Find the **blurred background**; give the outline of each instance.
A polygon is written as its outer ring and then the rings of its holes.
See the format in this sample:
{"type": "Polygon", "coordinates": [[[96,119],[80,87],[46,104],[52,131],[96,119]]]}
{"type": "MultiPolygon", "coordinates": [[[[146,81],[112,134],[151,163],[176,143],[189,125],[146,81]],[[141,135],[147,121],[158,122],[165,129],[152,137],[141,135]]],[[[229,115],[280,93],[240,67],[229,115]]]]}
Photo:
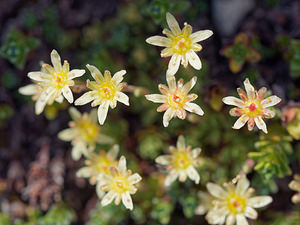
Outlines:
{"type": "MultiPolygon", "coordinates": [[[[290,202],[293,192],[287,187],[294,173],[300,173],[300,145],[297,141],[300,137],[300,40],[300,0],[164,0],[84,0],[0,0],[0,7],[0,218],[0,224],[35,225],[50,225],[169,224],[207,224],[203,216],[195,214],[196,208],[204,202],[198,197],[199,191],[206,191],[205,185],[209,180],[220,184],[233,178],[250,163],[249,177],[258,194],[271,194],[274,200],[270,207],[260,213],[259,220],[250,224],[298,225],[300,220],[300,207],[290,202]],[[34,112],[34,103],[31,98],[18,93],[19,88],[31,82],[26,73],[40,70],[40,61],[50,63],[50,51],[55,48],[63,58],[69,61],[71,68],[84,68],[87,63],[97,66],[103,72],[106,68],[113,73],[126,68],[125,82],[136,87],[130,95],[130,108],[118,103],[116,110],[109,110],[108,119],[100,131],[110,136],[121,146],[121,153],[127,157],[128,167],[142,175],[143,179],[137,193],[133,197],[134,209],[131,213],[122,206],[112,205],[102,208],[96,195],[95,188],[84,179],[75,177],[76,172],[83,164],[84,160],[73,161],[71,157],[71,144],[57,139],[58,132],[68,127],[68,123],[71,119],[67,110],[70,105],[66,102],[47,106],[43,114],[38,116],[34,112]],[[182,28],[184,22],[191,24],[194,31],[206,29],[213,30],[215,35],[201,43],[204,49],[198,54],[204,66],[199,72],[189,66],[186,70],[181,66],[175,78],[183,77],[186,82],[196,75],[199,80],[191,92],[200,95],[196,101],[203,109],[206,114],[202,117],[190,114],[186,120],[173,119],[167,129],[162,127],[162,113],[155,112],[158,105],[145,100],[144,93],[158,93],[157,85],[164,82],[169,58],[160,58],[160,48],[149,45],[144,40],[150,36],[159,35],[166,24],[165,18],[166,12],[171,12],[177,19],[182,28]],[[247,76],[257,89],[263,86],[282,99],[275,118],[267,121],[269,134],[264,136],[259,131],[248,132],[247,127],[236,131],[231,128],[235,120],[228,113],[230,107],[223,106],[222,97],[236,94],[236,88],[241,86],[247,76]],[[166,153],[169,145],[174,145],[179,134],[184,135],[191,147],[202,147],[201,156],[203,160],[198,170],[201,180],[199,186],[191,182],[173,184],[169,191],[163,188],[164,174],[155,165],[154,160],[157,156],[166,153]]],[[[90,112],[91,106],[76,107],[82,112],[90,112]]],[[[110,145],[98,145],[96,151],[109,149],[110,145]]],[[[87,71],[80,83],[92,78],[87,71]]],[[[82,95],[75,93],[75,99],[82,95]]]]}

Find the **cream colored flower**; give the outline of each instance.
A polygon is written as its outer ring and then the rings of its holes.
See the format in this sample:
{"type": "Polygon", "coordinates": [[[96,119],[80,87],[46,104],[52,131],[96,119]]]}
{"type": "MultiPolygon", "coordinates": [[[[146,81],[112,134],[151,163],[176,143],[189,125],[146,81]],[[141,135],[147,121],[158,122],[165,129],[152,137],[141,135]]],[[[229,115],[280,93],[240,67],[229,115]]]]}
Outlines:
{"type": "Polygon", "coordinates": [[[186,110],[197,114],[201,116],[204,114],[203,110],[196,103],[190,103],[199,97],[195,94],[187,94],[193,88],[196,83],[197,78],[193,77],[189,82],[184,85],[182,79],[179,80],[176,87],[176,81],[174,76],[169,76],[171,77],[167,77],[167,81],[169,88],[164,85],[160,84],[157,86],[162,94],[155,94],[145,95],[146,99],[155,103],[164,103],[159,107],[157,109],[158,112],[166,111],[163,116],[163,124],[166,128],[169,124],[169,122],[173,117],[177,117],[183,120],[186,118],[186,110]]]}
{"type": "Polygon", "coordinates": [[[197,208],[195,210],[195,214],[200,215],[204,215],[211,207],[212,209],[213,204],[212,203],[214,199],[211,195],[205,192],[201,191],[199,191],[198,194],[199,200],[199,204],[197,208]]]}
{"type": "Polygon", "coordinates": [[[199,166],[199,155],[201,151],[200,147],[192,150],[190,146],[185,146],[185,140],[183,136],[179,136],[176,147],[172,146],[171,145],[169,149],[171,153],[170,155],[164,155],[160,156],[155,159],[156,163],[165,166],[169,172],[168,176],[167,176],[165,181],[165,185],[168,186],[178,178],[180,182],[184,182],[188,176],[192,180],[197,184],[198,184],[200,180],[200,176],[195,168],[199,166]]]}
{"type": "MultiPolygon", "coordinates": [[[[74,78],[82,76],[85,72],[85,70],[81,70],[75,69],[70,71],[68,62],[64,61],[63,67],[61,64],[61,59],[59,55],[55,49],[51,53],[51,59],[53,67],[48,64],[42,64],[43,69],[42,71],[32,72],[28,72],[28,77],[38,84],[41,88],[41,92],[38,98],[35,106],[35,110],[36,114],[40,114],[43,110],[46,104],[52,104],[54,100],[61,102],[63,101],[63,95],[69,103],[73,103],[73,95],[71,90],[69,87],[74,85],[74,78]]],[[[32,85],[30,89],[33,91],[32,85]]],[[[27,93],[30,92],[27,88],[27,93]]]]}
{"type": "Polygon", "coordinates": [[[201,51],[203,47],[196,42],[202,41],[210,37],[214,33],[210,30],[206,30],[198,31],[192,34],[192,27],[186,23],[184,24],[184,28],[181,30],[178,23],[174,17],[174,16],[167,12],[166,16],[167,22],[170,29],[164,29],[163,32],[167,37],[159,36],[153,36],[147,39],[146,38],[146,42],[156,46],[165,47],[161,53],[161,57],[167,57],[172,56],[168,67],[167,75],[174,75],[178,70],[180,63],[185,67],[187,67],[188,63],[197,70],[200,70],[202,66],[201,62],[196,52],[201,51]]]}
{"type": "Polygon", "coordinates": [[[225,104],[237,106],[237,107],[230,109],[230,116],[241,116],[234,124],[233,129],[239,129],[245,125],[248,121],[248,130],[252,131],[255,123],[259,130],[260,129],[267,134],[267,128],[263,118],[272,118],[275,116],[275,112],[267,108],[274,105],[278,104],[281,100],[278,96],[273,95],[265,99],[265,96],[267,89],[264,87],[257,91],[254,88],[250,83],[248,79],[243,82],[246,90],[246,94],[242,89],[238,88],[237,90],[239,95],[241,99],[231,96],[223,98],[223,101],[225,104]]]}
{"type": "Polygon", "coordinates": [[[100,179],[99,189],[100,187],[103,191],[107,192],[103,198],[101,202],[102,206],[105,206],[109,204],[114,200],[114,203],[117,205],[122,201],[125,207],[131,210],[133,209],[133,205],[131,195],[136,193],[137,189],[134,185],[141,181],[141,177],[138,173],[132,174],[131,170],[127,170],[126,163],[126,158],[123,156],[121,156],[117,167],[110,167],[110,174],[104,174],[103,179],[100,179]]]}
{"type": "Polygon", "coordinates": [[[256,219],[258,215],[254,208],[260,208],[266,206],[272,202],[272,198],[269,196],[264,196],[250,197],[254,194],[254,189],[249,187],[250,184],[247,178],[244,176],[238,180],[237,184],[231,183],[224,184],[225,190],[217,184],[211,183],[207,183],[207,189],[210,194],[215,198],[212,202],[212,206],[206,216],[206,218],[209,224],[218,224],[220,225],[226,223],[226,225],[232,225],[236,223],[238,225],[249,225],[246,217],[252,219],[256,219]]]}
{"type": "Polygon", "coordinates": [[[299,175],[295,175],[294,177],[294,181],[293,179],[289,184],[289,188],[297,192],[297,193],[292,196],[292,202],[296,204],[296,203],[300,203],[300,177],[299,175]]]}
{"type": "Polygon", "coordinates": [[[87,67],[90,71],[95,81],[87,81],[87,87],[92,90],[84,94],[79,98],[75,101],[75,105],[83,105],[93,101],[91,105],[94,107],[99,105],[98,112],[98,119],[100,124],[103,125],[107,116],[109,105],[111,108],[115,108],[117,104],[117,101],[121,102],[129,107],[129,99],[127,95],[121,92],[124,86],[124,83],[121,83],[126,72],[124,69],[114,74],[112,78],[110,72],[106,70],[104,73],[104,77],[101,73],[96,67],[91,65],[87,65],[87,67]]]}
{"type": "Polygon", "coordinates": [[[108,152],[102,151],[104,150],[100,151],[97,155],[96,153],[92,153],[88,155],[86,160],[85,161],[85,166],[78,170],[79,171],[75,174],[79,177],[89,178],[90,184],[95,185],[97,182],[97,185],[96,190],[99,197],[100,198],[102,198],[104,194],[100,187],[101,181],[103,178],[104,174],[110,175],[110,171],[109,169],[118,165],[118,161],[116,160],[119,150],[119,145],[114,145],[108,152]]]}
{"type": "Polygon", "coordinates": [[[89,114],[85,113],[81,114],[78,110],[73,107],[69,108],[69,112],[73,120],[69,124],[69,128],[61,131],[58,135],[59,138],[64,141],[72,141],[73,148],[72,151],[72,159],[77,160],[83,155],[87,157],[94,149],[97,143],[104,144],[111,143],[113,142],[112,138],[100,133],[100,127],[97,122],[97,114],[96,110],[92,110],[89,114]]]}

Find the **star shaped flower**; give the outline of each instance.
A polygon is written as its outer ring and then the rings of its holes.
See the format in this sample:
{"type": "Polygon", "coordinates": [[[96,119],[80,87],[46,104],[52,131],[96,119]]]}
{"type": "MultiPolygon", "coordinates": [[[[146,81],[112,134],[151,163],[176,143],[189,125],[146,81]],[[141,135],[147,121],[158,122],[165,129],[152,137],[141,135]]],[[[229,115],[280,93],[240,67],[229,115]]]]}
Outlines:
{"type": "Polygon", "coordinates": [[[258,215],[254,208],[260,208],[266,206],[272,202],[272,198],[269,196],[263,196],[251,197],[254,192],[254,188],[249,188],[250,184],[247,178],[243,175],[238,181],[236,185],[233,183],[228,183],[224,184],[225,190],[218,185],[213,183],[209,183],[206,185],[208,191],[213,197],[212,205],[206,216],[206,218],[209,224],[216,224],[221,225],[226,222],[226,225],[232,225],[236,222],[237,225],[249,225],[246,217],[252,219],[256,219],[258,215]]]}
{"type": "MultiPolygon", "coordinates": [[[[36,83],[40,86],[40,92],[35,107],[36,114],[40,114],[44,109],[45,105],[47,104],[51,105],[54,100],[61,102],[63,101],[63,97],[65,97],[69,103],[73,103],[73,95],[70,86],[74,86],[74,78],[82,76],[85,72],[85,70],[74,69],[70,71],[69,64],[65,59],[63,66],[61,63],[61,59],[59,55],[55,49],[51,53],[51,60],[53,67],[48,64],[43,64],[42,67],[43,67],[42,71],[32,72],[28,72],[28,77],[32,79],[36,83]]],[[[38,92],[34,92],[35,86],[30,86],[26,89],[21,90],[21,92],[34,93],[38,92]]]]}
{"type": "Polygon", "coordinates": [[[192,150],[190,146],[185,146],[185,140],[183,136],[179,136],[176,147],[172,146],[171,145],[169,149],[171,153],[170,155],[164,155],[160,156],[155,159],[156,163],[165,166],[169,172],[169,173],[165,181],[165,185],[168,186],[178,178],[180,182],[184,182],[188,176],[192,180],[197,184],[198,184],[200,180],[200,176],[195,168],[199,166],[199,155],[201,151],[200,147],[192,150]]]}
{"type": "Polygon", "coordinates": [[[131,210],[133,209],[133,205],[131,195],[136,193],[137,189],[134,185],[141,181],[141,177],[138,173],[132,174],[131,170],[127,170],[126,163],[126,158],[122,155],[119,161],[118,166],[110,168],[110,174],[104,174],[103,179],[100,180],[99,188],[103,191],[107,192],[103,198],[101,202],[102,206],[105,206],[109,204],[114,200],[114,203],[117,205],[122,201],[125,207],[131,210]]]}
{"type": "Polygon", "coordinates": [[[192,28],[189,24],[185,23],[182,31],[178,23],[172,14],[166,13],[166,18],[168,25],[170,29],[164,29],[163,32],[167,37],[159,36],[154,36],[150,37],[145,41],[148,43],[156,46],[165,47],[161,53],[161,57],[167,57],[172,56],[168,67],[167,75],[174,75],[178,70],[180,63],[185,67],[187,67],[188,63],[197,70],[200,70],[202,66],[200,59],[196,53],[197,52],[202,50],[202,46],[197,43],[206,39],[210,37],[214,33],[210,30],[203,30],[192,33],[192,28]]]}
{"type": "Polygon", "coordinates": [[[157,109],[158,112],[166,111],[163,116],[163,124],[166,128],[169,124],[169,122],[173,117],[177,117],[183,120],[186,118],[186,110],[197,114],[201,116],[204,114],[203,110],[196,103],[190,103],[199,97],[195,94],[187,94],[193,88],[196,83],[197,78],[193,77],[189,82],[183,85],[183,81],[181,78],[176,85],[176,81],[174,76],[170,76],[166,78],[169,88],[164,85],[160,84],[157,86],[162,94],[155,94],[145,95],[146,99],[155,103],[164,103],[159,107],[157,109]]]}
{"type": "Polygon", "coordinates": [[[96,81],[91,81],[87,80],[87,87],[92,90],[87,92],[75,101],[75,105],[83,105],[93,101],[90,106],[94,107],[99,105],[98,110],[98,120],[101,125],[103,125],[106,119],[109,107],[115,108],[117,104],[117,101],[121,102],[129,107],[129,99],[127,95],[121,92],[125,84],[120,82],[123,80],[123,76],[127,73],[124,69],[114,74],[112,78],[110,72],[106,70],[104,73],[104,77],[102,74],[96,67],[91,65],[87,65],[87,67],[90,71],[92,76],[96,81]]]}
{"type": "Polygon", "coordinates": [[[289,188],[297,192],[297,193],[292,196],[292,202],[295,203],[300,203],[300,176],[298,175],[294,175],[294,180],[292,180],[289,184],[289,188]]]}
{"type": "Polygon", "coordinates": [[[246,88],[246,94],[242,89],[238,88],[237,91],[241,99],[231,96],[223,98],[223,102],[228,105],[233,105],[238,107],[232,108],[229,112],[231,116],[239,116],[240,118],[234,123],[233,129],[239,129],[245,125],[248,121],[248,129],[249,131],[253,130],[254,125],[255,125],[264,132],[267,133],[267,128],[263,118],[272,118],[275,116],[275,112],[267,108],[277,104],[282,100],[278,97],[274,95],[267,98],[265,96],[267,89],[264,87],[256,91],[247,78],[244,82],[245,90],[246,88]]]}

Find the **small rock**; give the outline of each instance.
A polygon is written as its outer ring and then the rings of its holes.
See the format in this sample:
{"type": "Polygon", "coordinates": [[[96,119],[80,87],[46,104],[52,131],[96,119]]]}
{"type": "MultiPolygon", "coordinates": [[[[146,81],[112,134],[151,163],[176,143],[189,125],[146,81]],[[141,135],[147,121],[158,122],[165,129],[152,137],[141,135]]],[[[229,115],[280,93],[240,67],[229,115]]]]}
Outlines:
{"type": "Polygon", "coordinates": [[[213,0],[212,3],[212,13],[214,22],[220,34],[224,36],[230,36],[234,34],[238,28],[239,25],[243,18],[254,8],[255,4],[255,0],[213,0]]]}

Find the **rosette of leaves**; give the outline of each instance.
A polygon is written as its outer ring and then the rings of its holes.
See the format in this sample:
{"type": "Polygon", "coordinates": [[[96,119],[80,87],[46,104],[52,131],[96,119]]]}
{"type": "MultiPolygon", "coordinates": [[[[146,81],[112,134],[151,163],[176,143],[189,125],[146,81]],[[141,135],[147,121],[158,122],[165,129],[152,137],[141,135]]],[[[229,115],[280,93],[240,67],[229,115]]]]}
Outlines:
{"type": "Polygon", "coordinates": [[[246,62],[253,63],[259,61],[261,57],[259,53],[251,46],[250,38],[244,33],[240,33],[235,37],[234,42],[232,45],[227,46],[223,48],[221,52],[225,57],[229,58],[229,66],[230,70],[234,73],[238,73],[246,62]]]}
{"type": "Polygon", "coordinates": [[[24,66],[26,61],[27,54],[31,51],[35,49],[39,46],[39,40],[35,38],[26,36],[21,32],[18,30],[14,28],[13,28],[8,32],[6,43],[0,47],[0,55],[5,58],[7,59],[19,69],[23,69],[24,66]]]}
{"type": "Polygon", "coordinates": [[[291,174],[291,170],[289,166],[288,154],[292,154],[292,147],[291,143],[292,139],[290,136],[280,136],[282,135],[266,136],[267,135],[260,137],[260,140],[255,143],[255,147],[259,152],[250,152],[248,156],[256,162],[256,166],[253,168],[257,171],[265,178],[269,180],[274,177],[278,177],[281,178],[287,175],[291,174]]]}

